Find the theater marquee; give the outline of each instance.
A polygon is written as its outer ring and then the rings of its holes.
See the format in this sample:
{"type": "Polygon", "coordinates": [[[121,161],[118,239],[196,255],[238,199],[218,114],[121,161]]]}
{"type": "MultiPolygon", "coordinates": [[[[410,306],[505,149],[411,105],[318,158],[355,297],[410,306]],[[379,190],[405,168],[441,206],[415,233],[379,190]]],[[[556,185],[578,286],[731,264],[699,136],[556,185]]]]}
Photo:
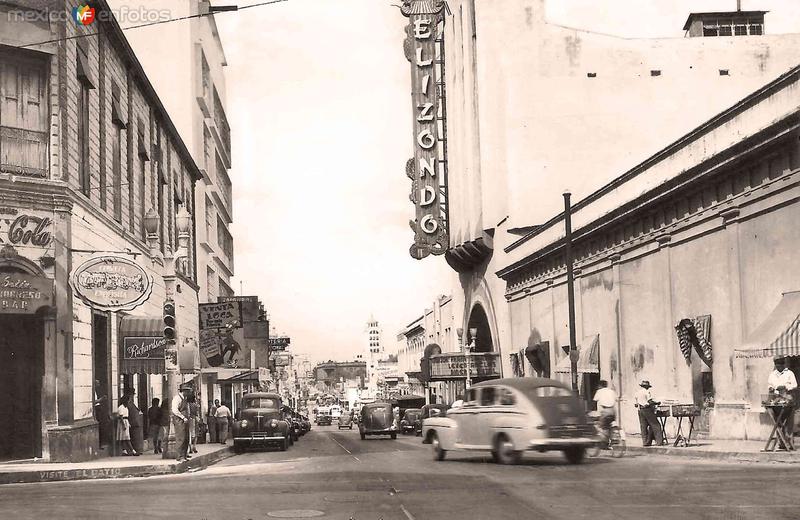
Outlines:
{"type": "Polygon", "coordinates": [[[415,235],[410,251],[412,258],[421,259],[431,254],[437,255],[445,253],[448,246],[446,147],[445,133],[443,44],[444,0],[404,0],[401,12],[409,18],[404,45],[405,56],[411,64],[414,141],[414,157],[406,163],[406,174],[412,181],[410,200],[415,205],[416,217],[410,224],[415,235]]]}

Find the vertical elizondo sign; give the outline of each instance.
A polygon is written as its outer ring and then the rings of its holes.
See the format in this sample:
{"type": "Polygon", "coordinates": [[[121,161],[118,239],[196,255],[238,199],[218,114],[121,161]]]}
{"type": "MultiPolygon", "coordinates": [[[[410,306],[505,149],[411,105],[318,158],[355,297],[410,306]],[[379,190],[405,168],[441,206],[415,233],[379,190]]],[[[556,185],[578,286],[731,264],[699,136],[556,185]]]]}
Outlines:
{"type": "Polygon", "coordinates": [[[446,251],[449,239],[448,235],[445,146],[444,133],[444,77],[442,36],[444,0],[404,0],[401,12],[409,18],[404,45],[405,56],[411,63],[414,155],[406,164],[406,174],[412,181],[411,201],[415,206],[415,219],[410,224],[415,233],[414,242],[410,249],[411,257],[422,259],[430,254],[439,255],[446,251]]]}

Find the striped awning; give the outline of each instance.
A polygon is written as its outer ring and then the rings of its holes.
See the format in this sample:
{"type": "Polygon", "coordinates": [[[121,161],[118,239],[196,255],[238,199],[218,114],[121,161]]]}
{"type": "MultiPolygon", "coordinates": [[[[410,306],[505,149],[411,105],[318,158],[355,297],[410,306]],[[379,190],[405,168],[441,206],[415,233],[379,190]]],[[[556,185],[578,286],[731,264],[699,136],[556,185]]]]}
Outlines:
{"type": "MultiPolygon", "coordinates": [[[[579,357],[577,365],[578,373],[599,373],[599,334],[585,337],[582,343],[578,348],[579,353],[579,357]]],[[[571,374],[571,365],[569,356],[566,356],[557,364],[555,372],[562,374],[571,374]]]]}
{"type": "Polygon", "coordinates": [[[800,291],[783,293],[781,300],[769,315],[748,337],[741,348],[735,350],[735,358],[740,359],[763,358],[789,356],[800,356],[800,291]]]}

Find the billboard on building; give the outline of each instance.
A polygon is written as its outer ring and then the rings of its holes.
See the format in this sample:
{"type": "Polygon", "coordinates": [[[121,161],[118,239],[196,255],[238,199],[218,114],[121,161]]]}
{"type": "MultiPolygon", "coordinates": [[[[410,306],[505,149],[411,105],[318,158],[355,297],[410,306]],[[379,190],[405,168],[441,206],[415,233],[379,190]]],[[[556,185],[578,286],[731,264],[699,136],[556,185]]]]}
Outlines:
{"type": "Polygon", "coordinates": [[[203,367],[255,368],[268,366],[268,322],[262,319],[261,306],[257,296],[238,296],[236,297],[220,297],[217,303],[200,304],[200,342],[201,362],[203,367]],[[253,353],[255,353],[255,364],[253,367],[253,353]]]}

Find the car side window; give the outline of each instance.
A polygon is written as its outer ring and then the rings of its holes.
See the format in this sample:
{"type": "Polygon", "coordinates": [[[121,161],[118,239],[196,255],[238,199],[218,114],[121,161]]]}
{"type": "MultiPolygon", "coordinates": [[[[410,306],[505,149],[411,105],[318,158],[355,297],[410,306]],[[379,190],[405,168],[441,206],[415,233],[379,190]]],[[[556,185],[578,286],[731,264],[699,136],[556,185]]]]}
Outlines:
{"type": "Polygon", "coordinates": [[[490,406],[494,405],[495,400],[496,388],[494,387],[483,387],[480,396],[481,396],[480,403],[481,406],[490,406]]]}
{"type": "Polygon", "coordinates": [[[497,397],[499,405],[507,406],[511,406],[517,403],[511,390],[507,389],[501,389],[498,393],[497,397]]]}
{"type": "Polygon", "coordinates": [[[478,389],[468,389],[465,395],[464,406],[474,406],[478,404],[478,399],[479,393],[478,389]]]}

